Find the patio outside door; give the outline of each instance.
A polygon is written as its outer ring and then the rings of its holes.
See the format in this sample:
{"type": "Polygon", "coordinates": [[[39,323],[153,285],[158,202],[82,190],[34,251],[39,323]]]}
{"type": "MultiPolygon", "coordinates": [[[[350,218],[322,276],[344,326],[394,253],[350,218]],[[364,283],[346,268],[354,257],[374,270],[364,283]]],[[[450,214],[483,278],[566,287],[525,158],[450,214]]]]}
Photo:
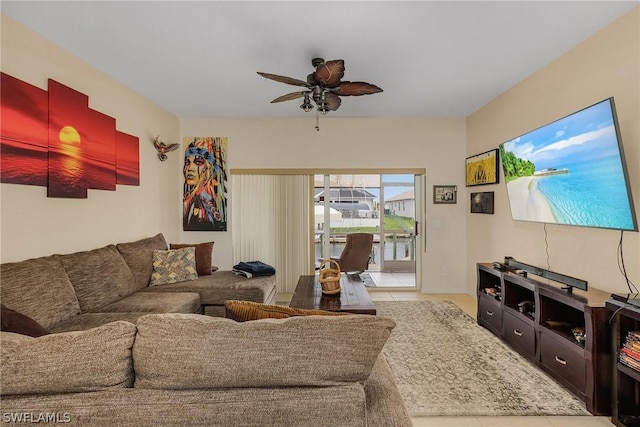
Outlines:
{"type": "MultiPolygon", "coordinates": [[[[314,179],[315,247],[315,257],[318,265],[322,260],[331,257],[339,257],[344,247],[346,234],[358,232],[374,233],[374,243],[368,270],[374,277],[387,279],[384,274],[400,273],[414,275],[410,280],[402,280],[415,286],[416,258],[416,211],[414,175],[410,174],[403,175],[399,174],[389,175],[371,174],[343,175],[316,175],[314,179]]],[[[380,287],[384,287],[382,279],[380,287]]]]}

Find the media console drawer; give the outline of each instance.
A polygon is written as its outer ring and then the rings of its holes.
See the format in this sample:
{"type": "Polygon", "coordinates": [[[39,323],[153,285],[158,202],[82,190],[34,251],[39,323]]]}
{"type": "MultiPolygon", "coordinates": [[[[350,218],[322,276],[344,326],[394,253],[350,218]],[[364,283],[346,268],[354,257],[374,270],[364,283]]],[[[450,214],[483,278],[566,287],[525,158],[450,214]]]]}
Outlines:
{"type": "Polygon", "coordinates": [[[586,368],[584,352],[579,346],[561,342],[553,337],[551,332],[542,331],[540,335],[540,353],[541,363],[559,376],[567,381],[576,388],[584,393],[586,382],[586,368]]]}
{"type": "Polygon", "coordinates": [[[535,331],[533,326],[518,318],[505,310],[502,322],[503,320],[503,335],[505,340],[520,353],[526,357],[531,358],[535,358],[535,331]]]}
{"type": "Polygon", "coordinates": [[[502,329],[502,311],[500,306],[500,302],[491,297],[482,295],[478,303],[478,316],[479,320],[496,333],[500,334],[502,329]]]}

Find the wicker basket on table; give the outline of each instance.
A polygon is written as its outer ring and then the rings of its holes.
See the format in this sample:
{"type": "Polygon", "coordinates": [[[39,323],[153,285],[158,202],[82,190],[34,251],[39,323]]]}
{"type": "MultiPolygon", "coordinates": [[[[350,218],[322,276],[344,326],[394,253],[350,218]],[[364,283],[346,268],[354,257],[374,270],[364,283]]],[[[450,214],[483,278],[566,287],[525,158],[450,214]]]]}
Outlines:
{"type": "Polygon", "coordinates": [[[321,263],[319,271],[319,282],[320,282],[323,294],[331,295],[339,293],[341,290],[341,286],[340,282],[341,274],[339,263],[335,260],[327,259],[321,263]]]}

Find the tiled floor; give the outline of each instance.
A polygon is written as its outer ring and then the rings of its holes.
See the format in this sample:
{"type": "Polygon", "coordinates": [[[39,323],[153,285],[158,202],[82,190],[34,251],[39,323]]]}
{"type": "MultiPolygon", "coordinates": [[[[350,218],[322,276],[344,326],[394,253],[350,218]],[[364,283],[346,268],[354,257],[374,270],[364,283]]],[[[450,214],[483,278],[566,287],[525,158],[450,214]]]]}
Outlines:
{"type": "Polygon", "coordinates": [[[434,417],[414,418],[412,419],[414,427],[611,427],[613,426],[607,417],[598,417],[542,416],[540,417],[434,417]]]}
{"type": "Polygon", "coordinates": [[[415,273],[390,273],[386,272],[384,273],[376,271],[367,271],[367,272],[378,287],[387,288],[396,288],[400,287],[405,288],[415,288],[415,273]]]}
{"type": "MultiPolygon", "coordinates": [[[[613,426],[608,417],[566,416],[541,416],[537,417],[416,417],[412,419],[414,427],[609,427],[613,426]]],[[[434,300],[439,301],[446,300],[451,301],[475,319],[477,310],[476,299],[466,294],[425,294],[414,291],[384,290],[377,288],[371,288],[369,293],[373,301],[381,301],[434,300]]],[[[291,295],[279,295],[279,299],[286,300],[291,295]]]]}

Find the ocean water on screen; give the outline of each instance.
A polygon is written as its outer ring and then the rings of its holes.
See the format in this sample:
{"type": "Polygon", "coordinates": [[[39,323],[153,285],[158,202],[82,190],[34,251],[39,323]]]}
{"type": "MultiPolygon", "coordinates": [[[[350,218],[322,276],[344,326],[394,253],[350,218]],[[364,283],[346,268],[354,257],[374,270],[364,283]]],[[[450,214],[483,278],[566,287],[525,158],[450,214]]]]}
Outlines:
{"type": "Polygon", "coordinates": [[[633,229],[633,221],[621,161],[617,155],[604,158],[559,166],[558,169],[564,168],[568,169],[570,173],[541,177],[538,182],[538,188],[548,201],[558,223],[576,225],[611,228],[633,229]]]}

